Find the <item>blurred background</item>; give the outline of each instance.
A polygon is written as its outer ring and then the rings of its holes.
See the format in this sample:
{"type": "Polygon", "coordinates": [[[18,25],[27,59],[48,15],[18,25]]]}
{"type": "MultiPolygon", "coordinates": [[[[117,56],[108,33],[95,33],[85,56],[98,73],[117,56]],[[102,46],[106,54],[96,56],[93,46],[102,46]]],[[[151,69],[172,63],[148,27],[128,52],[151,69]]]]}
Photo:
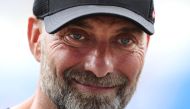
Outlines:
{"type": "MultiPolygon", "coordinates": [[[[126,109],[190,109],[190,0],[154,0],[155,4],[156,14],[156,21],[155,28],[156,32],[151,38],[149,47],[144,68],[135,94],[130,103],[126,109]]],[[[39,75],[39,63],[37,63],[31,54],[28,46],[27,39],[27,23],[28,17],[32,15],[32,6],[33,0],[1,0],[0,7],[0,109],[4,109],[8,107],[13,106],[20,103],[25,100],[29,97],[33,95],[38,81],[39,75]]]]}

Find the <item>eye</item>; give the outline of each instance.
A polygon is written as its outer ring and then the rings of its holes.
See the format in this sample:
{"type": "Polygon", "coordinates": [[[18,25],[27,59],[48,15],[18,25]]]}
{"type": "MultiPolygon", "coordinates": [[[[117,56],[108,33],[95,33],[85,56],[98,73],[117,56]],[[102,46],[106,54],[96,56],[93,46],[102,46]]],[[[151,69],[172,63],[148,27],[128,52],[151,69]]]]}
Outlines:
{"type": "Polygon", "coordinates": [[[120,38],[119,40],[118,38],[118,43],[120,43],[122,45],[126,46],[132,43],[133,41],[129,38],[120,38]]]}
{"type": "Polygon", "coordinates": [[[89,43],[89,38],[87,33],[82,31],[77,30],[73,31],[75,30],[70,31],[72,30],[68,31],[68,33],[67,33],[63,36],[63,40],[65,43],[66,44],[70,46],[77,47],[86,47],[89,43]]]}
{"type": "Polygon", "coordinates": [[[67,36],[69,36],[73,39],[75,40],[79,40],[80,42],[80,40],[84,40],[85,38],[83,35],[75,33],[72,33],[67,36]]]}

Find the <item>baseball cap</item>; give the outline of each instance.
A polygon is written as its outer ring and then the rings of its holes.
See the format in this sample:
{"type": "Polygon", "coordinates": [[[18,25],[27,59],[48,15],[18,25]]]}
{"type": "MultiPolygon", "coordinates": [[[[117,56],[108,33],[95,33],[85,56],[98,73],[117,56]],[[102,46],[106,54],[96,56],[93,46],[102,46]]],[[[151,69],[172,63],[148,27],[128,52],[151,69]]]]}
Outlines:
{"type": "Polygon", "coordinates": [[[154,21],[155,23],[154,9],[153,0],[35,0],[34,3],[33,8],[33,12],[35,16],[39,19],[40,19],[44,20],[46,31],[51,34],[51,33],[55,33],[57,31],[63,26],[68,23],[79,18],[90,15],[99,14],[107,14],[120,16],[126,18],[130,20],[139,26],[147,33],[151,35],[154,33],[154,21]]]}

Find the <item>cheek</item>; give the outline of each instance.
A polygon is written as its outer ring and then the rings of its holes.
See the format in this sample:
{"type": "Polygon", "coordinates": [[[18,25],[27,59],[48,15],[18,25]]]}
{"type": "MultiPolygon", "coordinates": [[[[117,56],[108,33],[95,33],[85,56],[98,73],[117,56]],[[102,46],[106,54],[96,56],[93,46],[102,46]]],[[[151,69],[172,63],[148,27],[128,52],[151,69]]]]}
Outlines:
{"type": "Polygon", "coordinates": [[[51,57],[52,57],[52,64],[54,64],[56,72],[58,73],[56,74],[62,76],[64,71],[71,67],[76,66],[80,64],[82,59],[83,59],[84,55],[85,54],[80,53],[82,52],[74,48],[65,47],[61,47],[57,49],[56,49],[51,57]]]}
{"type": "Polygon", "coordinates": [[[132,52],[134,53],[130,53],[122,55],[121,54],[118,58],[117,56],[117,65],[114,65],[119,67],[117,69],[122,73],[128,77],[129,81],[133,81],[136,80],[136,79],[140,73],[142,69],[144,62],[144,53],[136,52],[132,52]]]}

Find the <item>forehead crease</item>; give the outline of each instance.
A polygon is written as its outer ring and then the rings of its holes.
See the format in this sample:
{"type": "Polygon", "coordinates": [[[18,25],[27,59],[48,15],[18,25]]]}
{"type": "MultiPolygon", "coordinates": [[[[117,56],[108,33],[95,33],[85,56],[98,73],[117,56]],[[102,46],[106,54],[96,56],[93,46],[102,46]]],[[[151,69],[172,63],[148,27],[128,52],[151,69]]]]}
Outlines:
{"type": "Polygon", "coordinates": [[[128,31],[130,30],[135,31],[139,31],[139,29],[135,26],[128,20],[117,16],[105,15],[94,15],[92,16],[84,17],[71,22],[69,25],[72,26],[76,26],[89,29],[97,28],[95,27],[94,27],[93,23],[104,24],[108,24],[109,26],[116,25],[114,24],[119,25],[121,25],[117,27],[125,27],[123,28],[118,29],[118,31],[128,31]]]}
{"type": "Polygon", "coordinates": [[[132,26],[131,27],[129,26],[125,26],[127,27],[123,27],[117,30],[119,32],[131,32],[138,33],[142,33],[142,30],[140,28],[132,26]]]}
{"type": "Polygon", "coordinates": [[[70,26],[76,26],[84,28],[94,28],[90,25],[89,21],[88,23],[85,19],[80,19],[75,21],[74,21],[70,23],[70,26]]]}
{"type": "Polygon", "coordinates": [[[119,23],[125,21],[125,20],[118,16],[108,15],[99,15],[92,17],[95,21],[102,23],[106,23],[111,25],[115,23],[119,23]]]}

